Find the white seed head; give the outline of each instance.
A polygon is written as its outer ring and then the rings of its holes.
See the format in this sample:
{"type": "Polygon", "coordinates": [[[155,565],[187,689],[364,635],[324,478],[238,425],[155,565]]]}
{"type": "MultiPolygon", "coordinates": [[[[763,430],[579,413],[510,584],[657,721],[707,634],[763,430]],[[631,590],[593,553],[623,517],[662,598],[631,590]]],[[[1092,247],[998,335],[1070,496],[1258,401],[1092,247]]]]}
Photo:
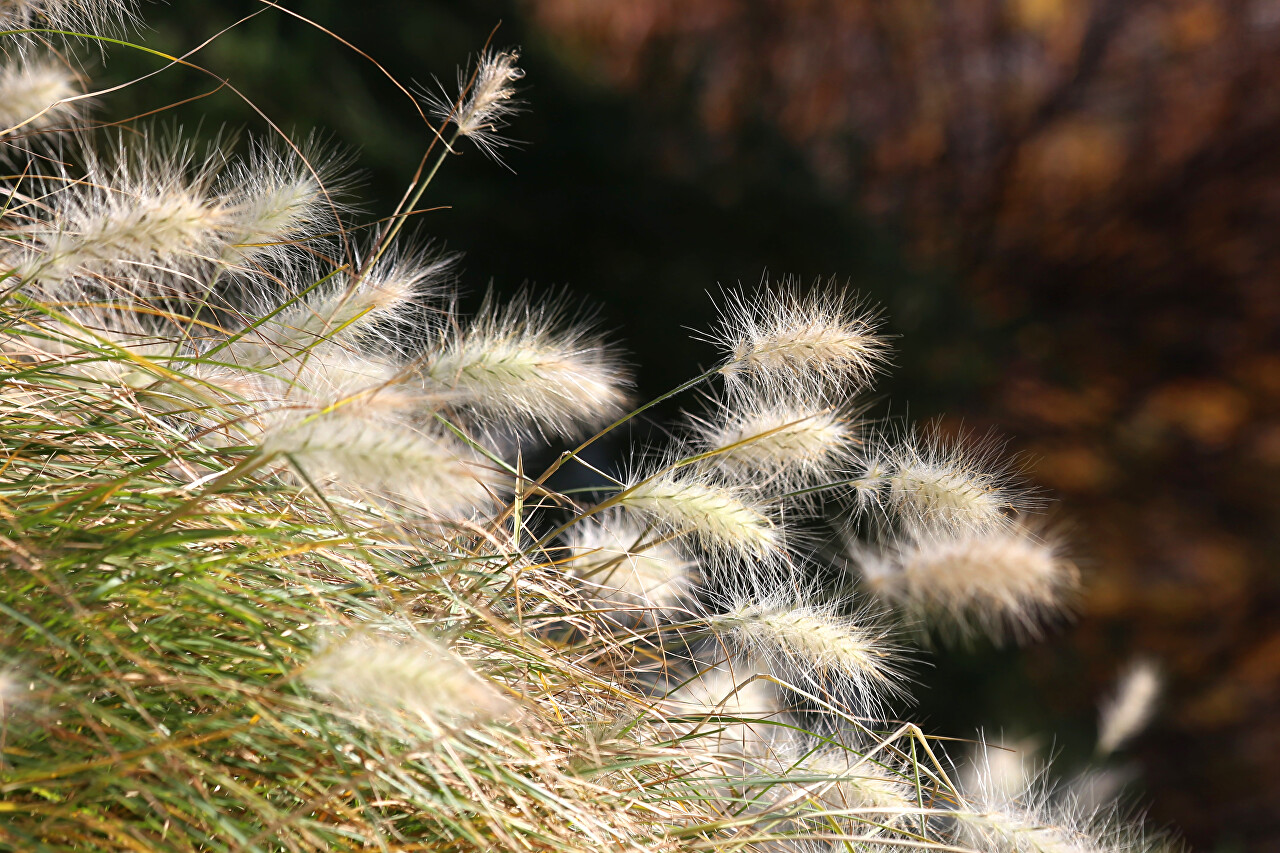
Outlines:
{"type": "Polygon", "coordinates": [[[609,512],[598,518],[587,519],[575,525],[568,534],[572,556],[566,565],[566,572],[579,579],[597,608],[607,611],[606,616],[617,623],[626,626],[656,625],[669,619],[679,619],[679,611],[690,606],[697,577],[695,562],[685,557],[671,544],[659,541],[648,531],[635,525],[620,512],[609,512]]]}
{"type": "Polygon", "coordinates": [[[1146,727],[1154,714],[1160,698],[1162,680],[1159,668],[1153,662],[1140,660],[1132,663],[1122,675],[1116,687],[1115,694],[1101,706],[1098,728],[1098,751],[1105,755],[1115,751],[1146,727]]]}
{"type": "Polygon", "coordinates": [[[208,191],[215,163],[191,169],[192,152],[179,146],[160,147],[120,153],[110,160],[91,155],[82,178],[47,178],[44,205],[50,209],[49,217],[23,227],[6,251],[16,279],[57,299],[60,285],[75,277],[87,280],[70,290],[84,298],[84,283],[125,295],[175,295],[200,287],[189,275],[195,265],[221,253],[232,212],[208,191]]]}
{"type": "Polygon", "coordinates": [[[948,441],[935,430],[911,432],[899,439],[871,449],[864,455],[864,469],[854,483],[860,506],[878,505],[883,510],[894,513],[905,524],[915,527],[935,527],[940,528],[1000,526],[1013,523],[1017,515],[1034,507],[1034,498],[1025,490],[1017,488],[1007,470],[998,465],[990,442],[966,443],[962,440],[948,441]]]}
{"type": "Polygon", "coordinates": [[[344,272],[332,275],[321,287],[312,286],[323,275],[307,267],[300,271],[310,273],[299,277],[299,283],[308,282],[303,295],[292,299],[282,308],[265,304],[257,308],[263,319],[253,317],[227,347],[224,360],[249,367],[272,366],[300,359],[330,341],[355,351],[360,343],[383,350],[396,349],[396,331],[411,321],[410,307],[440,294],[440,281],[449,274],[452,257],[387,259],[359,278],[344,272]]]}
{"type": "Polygon", "coordinates": [[[464,660],[436,640],[416,633],[380,634],[364,630],[337,638],[321,648],[305,669],[303,678],[310,688],[365,723],[389,727],[398,733],[406,719],[434,730],[463,723],[497,719],[509,710],[510,702],[490,683],[478,676],[464,660]]]}
{"type": "Polygon", "coordinates": [[[754,394],[720,404],[713,417],[697,424],[697,445],[714,454],[711,461],[733,476],[761,479],[776,490],[783,492],[818,483],[849,459],[858,444],[857,424],[847,413],[816,400],[783,396],[754,394]]]}
{"type": "Polygon", "coordinates": [[[285,455],[314,482],[327,481],[377,497],[405,503],[431,516],[451,519],[492,502],[497,479],[478,456],[451,438],[391,421],[376,420],[346,407],[333,411],[301,409],[289,412],[268,428],[261,440],[261,452],[268,456],[285,455]]]}
{"type": "Polygon", "coordinates": [[[798,677],[810,687],[822,690],[837,688],[859,713],[875,709],[885,693],[895,691],[898,677],[896,650],[887,640],[888,631],[865,614],[850,616],[841,615],[836,604],[813,605],[798,597],[778,594],[756,602],[743,601],[710,620],[711,629],[751,657],[777,665],[776,673],[782,677],[798,677]]]}
{"type": "Polygon", "coordinates": [[[735,295],[722,310],[720,323],[712,338],[728,354],[721,371],[733,387],[752,384],[769,389],[802,389],[810,394],[845,396],[866,386],[887,359],[887,346],[878,332],[877,316],[849,304],[844,292],[835,289],[803,295],[791,282],[785,282],[776,290],[763,289],[754,296],[735,295]]]}
{"type": "Polygon", "coordinates": [[[523,104],[516,96],[515,84],[524,77],[524,71],[518,67],[519,54],[516,50],[486,52],[481,55],[474,70],[460,69],[458,73],[458,95],[455,101],[441,85],[441,94],[430,92],[423,93],[432,116],[443,124],[452,120],[461,136],[471,139],[483,153],[497,160],[499,149],[511,143],[501,136],[511,117],[521,111],[523,104]]]}
{"type": "Polygon", "coordinates": [[[910,820],[911,812],[920,810],[915,788],[905,780],[909,777],[883,764],[884,756],[866,757],[839,746],[823,746],[815,748],[811,747],[802,755],[787,762],[785,770],[789,783],[775,791],[774,797],[793,797],[796,788],[802,787],[818,811],[811,817],[821,819],[826,811],[840,813],[836,819],[857,822],[864,831],[867,824],[889,827],[899,826],[910,820]]]}
{"type": "Polygon", "coordinates": [[[963,799],[951,816],[956,842],[966,847],[996,853],[1142,853],[1153,848],[1136,828],[1121,825],[1112,817],[1087,810],[1070,797],[1053,797],[1042,772],[1021,788],[1011,791],[999,771],[991,767],[987,759],[992,749],[979,750],[971,768],[966,771],[968,786],[963,792],[963,799]]]}
{"type": "Polygon", "coordinates": [[[62,64],[41,58],[16,61],[0,68],[0,132],[13,127],[13,133],[3,135],[6,140],[53,127],[66,128],[76,116],[78,111],[75,103],[65,103],[64,99],[80,94],[76,76],[62,64]]]}
{"type": "Polygon", "coordinates": [[[325,154],[312,144],[301,154],[290,151],[282,153],[265,144],[256,144],[247,160],[234,161],[221,173],[215,187],[215,194],[226,209],[228,218],[224,234],[226,245],[218,261],[230,266],[250,267],[267,257],[285,255],[303,241],[337,229],[336,214],[343,209],[332,200],[338,184],[337,173],[343,160],[325,154]]]}
{"type": "Polygon", "coordinates": [[[564,320],[564,311],[556,305],[535,305],[525,298],[517,298],[502,309],[491,297],[468,327],[448,330],[438,348],[428,356],[419,373],[430,392],[453,397],[461,409],[483,421],[478,426],[533,424],[537,429],[570,436],[586,428],[601,426],[617,418],[624,409],[629,381],[615,352],[587,327],[564,320]]]}
{"type": "Polygon", "coordinates": [[[874,593],[905,610],[909,617],[963,636],[982,631],[998,642],[1011,634],[1015,640],[1037,635],[1043,623],[1062,612],[1070,595],[1078,588],[1078,569],[1060,554],[1056,546],[1021,527],[952,531],[922,530],[892,545],[886,553],[865,563],[864,578],[874,593]]]}
{"type": "Polygon", "coordinates": [[[692,471],[668,470],[630,485],[619,498],[620,506],[648,518],[662,534],[674,537],[688,537],[712,553],[771,563],[780,558],[783,546],[782,529],[775,519],[772,507],[756,500],[744,489],[712,482],[692,471]]]}
{"type": "Polygon", "coordinates": [[[689,718],[682,731],[707,732],[712,738],[711,744],[699,739],[698,745],[716,754],[738,756],[762,756],[768,754],[779,740],[788,736],[776,725],[783,713],[776,687],[768,679],[759,677],[758,669],[745,660],[736,659],[703,669],[667,695],[663,703],[670,713],[689,718]]]}

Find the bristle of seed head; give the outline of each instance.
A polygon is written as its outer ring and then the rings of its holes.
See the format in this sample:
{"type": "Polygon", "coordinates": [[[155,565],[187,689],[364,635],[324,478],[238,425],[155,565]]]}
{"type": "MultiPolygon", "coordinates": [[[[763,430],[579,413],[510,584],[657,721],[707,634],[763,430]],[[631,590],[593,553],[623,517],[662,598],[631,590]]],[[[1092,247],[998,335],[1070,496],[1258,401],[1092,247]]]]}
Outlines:
{"type": "Polygon", "coordinates": [[[724,309],[712,338],[727,354],[721,370],[732,388],[750,384],[770,389],[801,389],[812,394],[843,397],[867,386],[873,376],[887,360],[887,345],[878,332],[878,321],[874,313],[866,312],[849,303],[843,291],[834,288],[803,295],[793,283],[785,282],[776,290],[763,289],[754,296],[735,295],[724,309]]]}
{"type": "Polygon", "coordinates": [[[708,551],[716,554],[772,563],[781,558],[784,545],[782,531],[770,505],[759,501],[744,489],[714,482],[696,472],[687,470],[667,470],[631,484],[616,498],[619,505],[650,520],[662,535],[689,538],[708,551]]]}
{"type": "Polygon", "coordinates": [[[371,496],[409,504],[411,508],[442,519],[464,517],[478,507],[491,503],[498,480],[474,453],[450,438],[390,421],[377,420],[341,409],[331,412],[303,409],[289,412],[270,426],[262,436],[260,451],[268,457],[286,456],[313,482],[327,481],[371,496]]]}
{"type": "Polygon", "coordinates": [[[733,475],[760,479],[781,493],[819,482],[850,459],[858,444],[858,424],[848,413],[821,401],[805,397],[754,394],[721,404],[713,416],[697,423],[697,440],[700,447],[713,454],[711,461],[733,475]]]}
{"type": "Polygon", "coordinates": [[[895,543],[882,555],[854,555],[871,590],[883,599],[904,609],[909,617],[963,638],[980,632],[999,642],[1009,637],[1018,640],[1037,635],[1043,623],[1062,613],[1079,583],[1078,569],[1050,542],[1022,527],[942,532],[935,529],[920,530],[895,543]]]}
{"type": "Polygon", "coordinates": [[[415,633],[380,634],[361,630],[332,640],[319,650],[303,672],[304,682],[316,693],[367,724],[386,725],[399,732],[406,720],[433,729],[500,718],[511,704],[490,682],[480,678],[464,660],[434,639],[415,633]]]}
{"type": "Polygon", "coordinates": [[[1160,670],[1153,662],[1140,660],[1130,664],[1119,680],[1114,695],[1101,705],[1098,728],[1098,752],[1104,755],[1109,754],[1120,748],[1146,726],[1154,714],[1160,697],[1162,682],[1160,670]]]}
{"type": "Polygon", "coordinates": [[[515,84],[524,77],[524,71],[518,66],[519,54],[517,50],[487,51],[480,56],[474,70],[458,69],[458,94],[455,100],[441,85],[441,93],[421,92],[432,116],[443,124],[452,121],[460,136],[468,138],[486,155],[496,160],[500,149],[512,144],[500,134],[508,125],[511,117],[522,110],[523,102],[517,98],[515,84]]]}
{"type": "Polygon", "coordinates": [[[1046,768],[1039,756],[1040,746],[1034,739],[1003,736],[993,740],[982,734],[969,751],[968,760],[961,766],[958,780],[964,792],[980,792],[983,800],[1012,802],[1035,786],[1046,768]]]}
{"type": "Polygon", "coordinates": [[[669,618],[678,618],[678,611],[690,606],[697,577],[695,562],[683,556],[672,544],[660,541],[647,530],[634,524],[620,512],[614,511],[600,518],[587,519],[573,526],[568,536],[572,556],[566,564],[567,573],[579,579],[597,608],[602,609],[610,620],[627,627],[654,626],[669,618]]]}
{"type": "Polygon", "coordinates": [[[776,666],[775,672],[783,678],[799,678],[807,688],[825,691],[836,688],[861,714],[877,708],[884,694],[897,691],[899,652],[888,640],[888,631],[864,613],[861,617],[842,615],[836,603],[814,605],[794,595],[776,594],[757,601],[740,601],[725,612],[710,618],[709,625],[712,630],[751,657],[776,666]]]}
{"type": "Polygon", "coordinates": [[[53,29],[84,30],[95,32],[110,30],[133,19],[136,3],[129,0],[7,0],[0,4],[0,29],[17,29],[42,25],[53,29]]]}
{"type": "Polygon", "coordinates": [[[461,409],[477,417],[481,429],[496,422],[532,424],[537,429],[568,436],[587,428],[601,426],[617,418],[625,408],[629,379],[616,353],[588,327],[565,320],[563,309],[554,304],[538,305],[519,297],[502,309],[491,297],[467,327],[446,330],[444,340],[426,359],[419,372],[429,391],[452,395],[461,409]]]}

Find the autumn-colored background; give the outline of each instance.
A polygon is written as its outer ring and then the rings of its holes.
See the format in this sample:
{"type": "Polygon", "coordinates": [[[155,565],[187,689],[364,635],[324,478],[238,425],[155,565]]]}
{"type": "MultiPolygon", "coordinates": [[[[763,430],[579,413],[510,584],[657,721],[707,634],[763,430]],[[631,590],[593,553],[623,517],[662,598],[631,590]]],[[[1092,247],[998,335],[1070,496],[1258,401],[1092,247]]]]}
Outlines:
{"type": "MultiPolygon", "coordinates": [[[[706,327],[717,287],[785,275],[844,278],[883,306],[897,340],[897,370],[883,390],[918,420],[945,413],[951,427],[997,432],[1026,457],[1030,477],[1058,499],[1089,581],[1077,624],[1030,649],[941,652],[919,674],[921,708],[932,732],[970,735],[978,726],[1036,736],[1070,767],[1088,757],[1095,703],[1130,657],[1155,658],[1169,673],[1168,695],[1156,723],[1127,752],[1135,789],[1156,825],[1177,825],[1196,850],[1280,850],[1280,200],[1280,1],[1256,0],[486,0],[468,3],[422,2],[311,0],[291,7],[344,36],[404,81],[448,79],[502,19],[495,43],[524,45],[531,110],[511,131],[529,144],[506,154],[514,175],[469,154],[448,169],[427,200],[453,209],[424,215],[422,229],[468,255],[462,282],[473,290],[559,285],[593,304],[642,366],[641,393],[656,395],[713,357],[680,326],[706,327]]],[[[192,59],[230,81],[283,128],[323,127],[333,145],[359,147],[367,212],[387,214],[417,162],[427,136],[411,104],[371,64],[305,24],[270,10],[228,32],[192,59]]],[[[209,97],[170,112],[185,123],[204,113],[203,130],[247,123],[243,104],[212,77],[180,69],[103,99],[102,117],[123,118],[209,91],[209,97]]],[[[146,7],[148,46],[185,51],[262,3],[230,1],[146,7]]],[[[114,55],[89,69],[101,83],[155,68],[154,58],[114,55]]]]}

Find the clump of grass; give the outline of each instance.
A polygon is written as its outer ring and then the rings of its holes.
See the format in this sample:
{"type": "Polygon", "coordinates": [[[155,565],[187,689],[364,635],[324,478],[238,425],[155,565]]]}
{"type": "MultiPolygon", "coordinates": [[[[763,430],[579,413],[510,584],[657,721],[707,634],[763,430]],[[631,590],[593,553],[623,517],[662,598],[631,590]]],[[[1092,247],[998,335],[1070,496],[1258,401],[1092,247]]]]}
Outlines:
{"type": "MultiPolygon", "coordinates": [[[[806,293],[794,284],[730,295],[714,339],[724,361],[671,392],[710,402],[667,447],[646,448],[588,499],[555,491],[551,475],[637,415],[620,353],[556,301],[528,296],[463,317],[446,283],[449,260],[404,247],[404,224],[441,165],[467,141],[492,153],[519,99],[517,53],[489,51],[433,109],[446,128],[429,127],[426,165],[397,214],[368,245],[355,238],[323,154],[295,144],[204,156],[141,125],[111,138],[83,132],[59,166],[14,145],[0,241],[0,521],[0,849],[132,851],[954,849],[957,842],[1036,851],[1110,843],[1077,820],[1049,831],[1033,809],[968,793],[952,781],[938,743],[914,726],[877,718],[885,695],[902,689],[900,653],[861,599],[832,588],[833,558],[813,529],[841,513],[867,588],[912,615],[1024,634],[1056,610],[1074,575],[1053,549],[1026,533],[1026,505],[982,457],[957,455],[938,445],[867,441],[858,397],[887,359],[877,317],[835,288],[806,293]],[[541,474],[524,470],[524,453],[580,439],[541,474]]],[[[29,33],[0,75],[0,106],[14,126],[39,131],[66,96],[58,81],[36,80],[38,36],[29,33]]],[[[106,24],[126,16],[117,4],[33,2],[0,6],[6,25],[106,24]]]]}

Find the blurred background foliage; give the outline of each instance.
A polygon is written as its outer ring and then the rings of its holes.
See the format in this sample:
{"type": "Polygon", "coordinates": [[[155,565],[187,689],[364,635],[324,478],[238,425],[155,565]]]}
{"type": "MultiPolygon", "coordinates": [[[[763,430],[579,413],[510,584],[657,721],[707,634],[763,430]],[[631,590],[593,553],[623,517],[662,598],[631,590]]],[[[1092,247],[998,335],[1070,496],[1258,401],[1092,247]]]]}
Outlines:
{"type": "MultiPolygon", "coordinates": [[[[951,428],[1005,435],[1035,481],[1057,498],[1090,581],[1078,625],[1026,650],[941,651],[919,668],[921,712],[933,734],[1008,731],[1052,744],[1068,770],[1092,748],[1094,704],[1131,656],[1158,659],[1171,676],[1163,712],[1128,755],[1154,824],[1176,824],[1198,850],[1280,850],[1280,244],[1280,2],[1273,0],[477,0],[469,3],[313,0],[290,6],[362,49],[405,85],[447,84],[500,20],[495,46],[523,45],[530,111],[515,122],[507,172],[471,152],[451,163],[427,195],[421,233],[466,256],[461,279],[468,291],[565,288],[576,304],[590,304],[633,354],[645,398],[671,387],[713,356],[681,327],[706,328],[717,288],[785,276],[844,279],[883,308],[898,342],[897,368],[881,390],[919,421],[945,413],[951,428]]],[[[361,171],[351,197],[371,219],[391,212],[430,138],[411,101],[369,61],[299,20],[250,0],[145,5],[145,45],[181,54],[256,11],[190,58],[209,73],[179,67],[101,99],[104,122],[174,106],[157,119],[212,133],[268,131],[241,98],[294,136],[319,128],[326,145],[351,152],[361,171]]],[[[119,82],[162,66],[153,56],[117,50],[86,62],[96,84],[119,82]]]]}

